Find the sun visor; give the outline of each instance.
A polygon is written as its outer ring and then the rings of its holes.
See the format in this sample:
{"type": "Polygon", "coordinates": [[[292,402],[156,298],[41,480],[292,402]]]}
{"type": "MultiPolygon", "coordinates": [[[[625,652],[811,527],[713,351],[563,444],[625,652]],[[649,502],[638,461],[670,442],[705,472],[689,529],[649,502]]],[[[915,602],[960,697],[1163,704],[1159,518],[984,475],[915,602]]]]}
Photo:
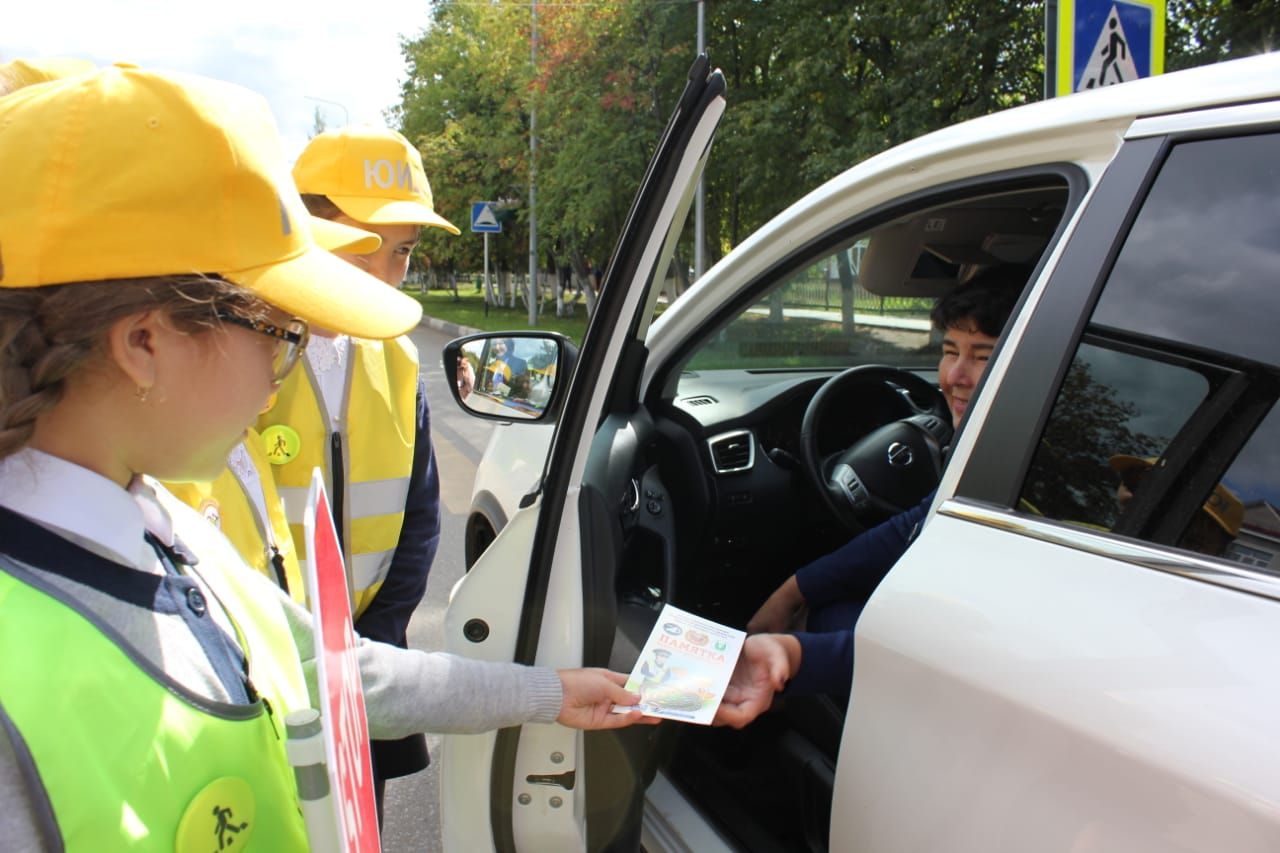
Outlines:
{"type": "Polygon", "coordinates": [[[976,268],[1006,263],[1026,263],[1039,256],[1051,234],[1054,222],[1047,217],[1042,228],[1021,209],[983,207],[933,211],[888,225],[871,233],[861,264],[859,283],[870,293],[881,296],[938,298],[968,278],[976,268]]]}

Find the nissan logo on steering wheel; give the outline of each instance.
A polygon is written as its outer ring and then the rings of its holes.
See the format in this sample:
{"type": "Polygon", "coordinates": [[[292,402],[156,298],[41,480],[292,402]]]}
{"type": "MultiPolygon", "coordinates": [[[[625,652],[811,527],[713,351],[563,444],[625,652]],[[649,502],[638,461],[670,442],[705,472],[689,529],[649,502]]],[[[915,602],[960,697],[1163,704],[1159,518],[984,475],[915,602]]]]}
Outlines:
{"type": "Polygon", "coordinates": [[[910,466],[914,460],[914,454],[910,447],[899,442],[894,442],[887,448],[887,458],[890,465],[895,467],[904,468],[910,466]]]}

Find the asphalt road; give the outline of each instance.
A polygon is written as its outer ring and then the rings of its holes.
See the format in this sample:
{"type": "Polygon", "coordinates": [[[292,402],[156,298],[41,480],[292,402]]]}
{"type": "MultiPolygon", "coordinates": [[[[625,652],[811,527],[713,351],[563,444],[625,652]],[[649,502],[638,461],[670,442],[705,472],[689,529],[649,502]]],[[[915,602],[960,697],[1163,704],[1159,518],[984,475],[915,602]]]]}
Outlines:
{"type": "MultiPolygon", "coordinates": [[[[454,401],[442,376],[441,350],[452,336],[423,326],[410,334],[419,351],[431,416],[431,429],[441,480],[442,539],[429,578],[426,596],[417,610],[408,630],[410,646],[427,650],[441,650],[443,615],[450,589],[464,571],[462,533],[476,468],[493,427],[486,421],[465,414],[454,401]]],[[[438,781],[437,766],[441,738],[427,735],[433,765],[418,774],[388,781],[382,842],[384,853],[420,853],[440,850],[438,781]]]]}

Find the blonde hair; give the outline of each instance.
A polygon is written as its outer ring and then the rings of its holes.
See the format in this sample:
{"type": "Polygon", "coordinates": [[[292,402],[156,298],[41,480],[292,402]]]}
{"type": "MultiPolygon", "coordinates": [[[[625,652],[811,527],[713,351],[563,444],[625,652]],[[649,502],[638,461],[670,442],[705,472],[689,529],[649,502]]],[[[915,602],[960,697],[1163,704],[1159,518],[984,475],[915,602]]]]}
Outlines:
{"type": "Polygon", "coordinates": [[[229,311],[256,319],[265,316],[268,307],[249,291],[220,279],[201,276],[176,276],[95,282],[74,283],[32,288],[0,288],[0,460],[25,447],[33,434],[37,418],[54,407],[64,395],[67,379],[94,357],[105,357],[105,332],[118,319],[149,310],[163,310],[179,329],[196,333],[219,327],[218,311],[229,311]]]}

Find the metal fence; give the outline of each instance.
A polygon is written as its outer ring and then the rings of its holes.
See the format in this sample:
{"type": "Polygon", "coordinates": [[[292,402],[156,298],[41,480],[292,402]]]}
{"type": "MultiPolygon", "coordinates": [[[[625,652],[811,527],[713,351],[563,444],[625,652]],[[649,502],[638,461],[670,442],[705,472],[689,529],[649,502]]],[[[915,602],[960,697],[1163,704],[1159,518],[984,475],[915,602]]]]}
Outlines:
{"type": "MultiPolygon", "coordinates": [[[[839,281],[831,281],[822,276],[816,276],[811,279],[798,279],[791,281],[783,291],[783,306],[790,308],[817,308],[837,310],[841,307],[841,286],[839,281]]],[[[853,284],[854,310],[861,313],[896,314],[927,314],[932,308],[933,300],[919,297],[885,296],[870,293],[860,285],[853,284]]]]}

